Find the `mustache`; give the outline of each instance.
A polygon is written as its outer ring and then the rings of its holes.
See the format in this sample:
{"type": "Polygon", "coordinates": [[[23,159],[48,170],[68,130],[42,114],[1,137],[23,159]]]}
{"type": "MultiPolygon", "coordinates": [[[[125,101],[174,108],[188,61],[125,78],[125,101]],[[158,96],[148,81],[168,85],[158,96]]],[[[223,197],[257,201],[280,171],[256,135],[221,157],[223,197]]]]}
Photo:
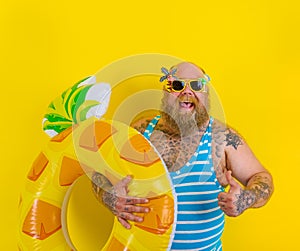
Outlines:
{"type": "Polygon", "coordinates": [[[179,96],[177,99],[178,102],[187,102],[195,104],[198,104],[199,102],[197,98],[196,100],[196,98],[192,96],[185,95],[183,96],[179,96]]]}

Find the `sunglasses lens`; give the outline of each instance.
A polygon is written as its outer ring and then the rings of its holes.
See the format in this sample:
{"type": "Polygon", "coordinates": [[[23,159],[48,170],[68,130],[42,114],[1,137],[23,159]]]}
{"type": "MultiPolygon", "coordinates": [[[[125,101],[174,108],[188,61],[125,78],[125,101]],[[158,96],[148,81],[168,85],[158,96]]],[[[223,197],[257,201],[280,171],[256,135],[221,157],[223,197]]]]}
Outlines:
{"type": "Polygon", "coordinates": [[[192,87],[192,90],[196,91],[200,91],[203,87],[203,85],[201,81],[191,81],[190,83],[191,89],[192,87]]]}
{"type": "Polygon", "coordinates": [[[177,80],[175,80],[172,82],[172,86],[173,90],[178,91],[179,91],[183,89],[185,84],[183,84],[185,83],[177,80]]]}

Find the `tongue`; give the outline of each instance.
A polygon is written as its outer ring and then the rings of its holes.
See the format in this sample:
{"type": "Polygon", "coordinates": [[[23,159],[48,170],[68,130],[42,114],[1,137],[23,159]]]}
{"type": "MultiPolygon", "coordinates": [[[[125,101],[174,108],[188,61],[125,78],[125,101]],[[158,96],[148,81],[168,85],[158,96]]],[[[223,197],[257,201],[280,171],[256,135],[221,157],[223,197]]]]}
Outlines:
{"type": "Polygon", "coordinates": [[[182,108],[191,108],[192,107],[192,103],[186,102],[181,102],[180,104],[182,108]]]}

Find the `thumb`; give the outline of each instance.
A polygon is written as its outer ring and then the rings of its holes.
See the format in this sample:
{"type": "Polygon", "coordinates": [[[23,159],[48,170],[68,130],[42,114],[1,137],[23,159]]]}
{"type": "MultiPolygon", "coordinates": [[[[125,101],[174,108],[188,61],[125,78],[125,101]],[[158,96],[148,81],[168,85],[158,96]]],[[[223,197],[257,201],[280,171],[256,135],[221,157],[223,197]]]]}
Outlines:
{"type": "Polygon", "coordinates": [[[236,182],[232,176],[232,171],[227,171],[226,174],[226,178],[230,186],[230,190],[229,191],[233,189],[234,188],[238,188],[240,187],[238,183],[236,182]]]}
{"type": "Polygon", "coordinates": [[[132,180],[132,176],[128,175],[127,176],[118,182],[114,187],[114,189],[117,194],[117,195],[121,196],[125,196],[127,195],[129,191],[128,190],[128,185],[131,181],[132,180]]]}
{"type": "Polygon", "coordinates": [[[128,185],[131,181],[133,177],[131,175],[127,175],[126,177],[121,180],[121,183],[123,187],[127,187],[128,185]]]}

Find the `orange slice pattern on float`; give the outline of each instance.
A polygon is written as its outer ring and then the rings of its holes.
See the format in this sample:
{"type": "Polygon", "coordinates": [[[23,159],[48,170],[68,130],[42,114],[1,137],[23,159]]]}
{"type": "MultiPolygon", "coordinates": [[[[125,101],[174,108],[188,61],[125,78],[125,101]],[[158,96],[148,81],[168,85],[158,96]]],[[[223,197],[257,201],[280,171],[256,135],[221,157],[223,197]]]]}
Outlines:
{"type": "Polygon", "coordinates": [[[118,240],[114,237],[113,237],[107,248],[107,251],[114,251],[119,250],[119,251],[123,250],[126,251],[130,251],[130,249],[124,245],[118,240]]]}
{"type": "MultiPolygon", "coordinates": [[[[29,171],[25,193],[20,198],[19,208],[21,217],[19,227],[20,239],[19,248],[23,250],[32,250],[32,247],[43,250],[52,250],[54,245],[59,245],[54,249],[61,251],[71,249],[65,239],[64,225],[61,219],[65,220],[64,208],[60,208],[63,203],[68,188],[82,175],[91,173],[94,163],[88,156],[96,156],[100,153],[106,153],[102,157],[107,162],[107,166],[100,171],[115,185],[124,174],[119,172],[120,166],[124,165],[127,173],[142,177],[135,185],[144,187],[143,179],[155,178],[166,170],[154,172],[156,163],[159,171],[163,166],[158,154],[148,141],[141,135],[133,129],[111,121],[94,121],[89,124],[83,124],[76,129],[76,134],[72,135],[72,130],[66,130],[54,137],[49,144],[37,157],[29,171]],[[88,154],[82,161],[77,158],[79,154],[88,154]]],[[[114,251],[119,250],[136,250],[135,245],[141,250],[165,250],[166,244],[162,242],[170,240],[174,215],[174,203],[168,182],[165,190],[170,196],[161,194],[161,188],[149,185],[149,192],[146,192],[149,202],[146,206],[152,209],[147,215],[141,214],[144,219],[143,223],[132,223],[132,229],[130,235],[134,237],[130,242],[126,241],[128,230],[120,228],[118,235],[111,234],[111,236],[100,250],[114,251]],[[150,235],[152,239],[148,242],[144,242],[144,236],[150,235]]],[[[81,240],[90,240],[89,236],[81,240]]],[[[114,224],[120,224],[115,220],[114,224]]]]}
{"type": "Polygon", "coordinates": [[[43,240],[47,238],[53,234],[61,228],[61,209],[53,205],[41,200],[35,199],[33,204],[26,217],[23,226],[22,231],[26,234],[36,239],[43,240]]]}
{"type": "Polygon", "coordinates": [[[55,142],[62,142],[68,135],[72,133],[77,126],[75,125],[73,126],[72,126],[66,129],[52,138],[50,141],[55,142]]]}
{"type": "Polygon", "coordinates": [[[112,135],[118,131],[111,125],[105,122],[101,121],[96,121],[95,123],[86,128],[86,129],[82,134],[80,138],[79,145],[83,148],[96,152],[103,143],[112,135]]]}
{"type": "Polygon", "coordinates": [[[59,178],[59,184],[62,186],[68,186],[72,184],[76,179],[85,173],[86,170],[87,172],[87,167],[82,165],[80,162],[71,158],[64,156],[62,160],[59,178]],[[83,166],[85,170],[84,172],[83,168],[83,166]]]}
{"type": "Polygon", "coordinates": [[[130,162],[147,167],[160,160],[158,155],[157,154],[150,145],[148,141],[141,135],[139,134],[135,134],[137,135],[132,136],[123,146],[120,153],[120,157],[130,162]]]}
{"type": "Polygon", "coordinates": [[[33,164],[27,176],[29,180],[36,181],[38,179],[43,172],[47,165],[49,161],[43,152],[41,152],[36,159],[33,164]]]}
{"type": "Polygon", "coordinates": [[[148,203],[144,206],[151,208],[151,211],[144,217],[144,221],[141,223],[135,223],[135,227],[136,226],[146,231],[156,234],[163,234],[170,228],[173,223],[174,219],[174,200],[170,197],[167,195],[162,195],[164,196],[159,196],[155,198],[150,198],[148,203]]]}

